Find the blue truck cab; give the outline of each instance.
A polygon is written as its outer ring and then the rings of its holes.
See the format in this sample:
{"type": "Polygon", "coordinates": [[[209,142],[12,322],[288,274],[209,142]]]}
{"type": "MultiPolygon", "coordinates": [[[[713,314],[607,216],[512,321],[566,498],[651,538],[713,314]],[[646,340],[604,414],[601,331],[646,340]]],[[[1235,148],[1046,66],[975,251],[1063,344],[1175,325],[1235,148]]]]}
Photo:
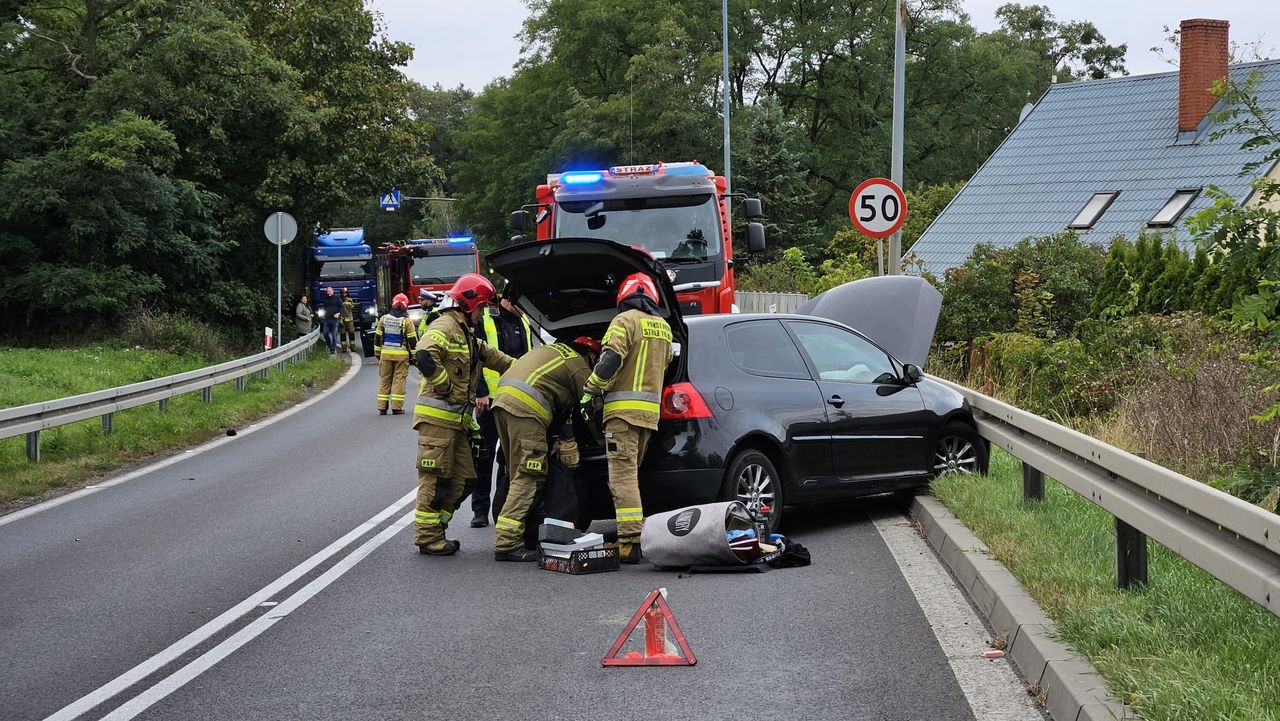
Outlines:
{"type": "Polygon", "coordinates": [[[310,291],[314,308],[321,309],[327,288],[333,288],[335,295],[341,295],[341,290],[345,287],[358,308],[355,320],[357,328],[363,332],[371,329],[378,316],[372,250],[364,241],[364,228],[335,228],[326,233],[317,233],[313,244],[308,249],[308,272],[310,291]]]}

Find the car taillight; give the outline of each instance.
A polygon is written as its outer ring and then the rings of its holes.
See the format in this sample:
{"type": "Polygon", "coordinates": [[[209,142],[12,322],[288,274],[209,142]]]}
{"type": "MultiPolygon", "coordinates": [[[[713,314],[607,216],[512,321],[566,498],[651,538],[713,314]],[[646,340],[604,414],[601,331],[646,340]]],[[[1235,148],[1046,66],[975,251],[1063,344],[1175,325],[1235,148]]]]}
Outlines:
{"type": "Polygon", "coordinates": [[[682,382],[665,387],[662,396],[660,418],[664,420],[688,420],[710,418],[714,416],[702,397],[690,382],[682,382]]]}

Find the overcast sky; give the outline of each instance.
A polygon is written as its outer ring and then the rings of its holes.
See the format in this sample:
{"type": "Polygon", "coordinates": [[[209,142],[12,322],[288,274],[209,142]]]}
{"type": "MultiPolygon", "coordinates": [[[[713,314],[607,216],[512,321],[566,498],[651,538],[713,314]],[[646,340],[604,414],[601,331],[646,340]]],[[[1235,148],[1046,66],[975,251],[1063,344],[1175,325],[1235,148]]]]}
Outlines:
{"type": "MultiPolygon", "coordinates": [[[[509,75],[521,49],[515,37],[528,9],[521,0],[367,0],[368,7],[383,14],[387,33],[393,39],[407,41],[415,46],[415,58],[405,70],[410,77],[426,85],[439,84],[448,88],[462,84],[477,91],[495,77],[509,75]]],[[[1161,72],[1172,69],[1149,50],[1153,45],[1163,45],[1163,25],[1176,26],[1181,19],[1203,17],[1230,20],[1232,41],[1240,42],[1262,41],[1265,56],[1280,56],[1280,2],[1273,0],[1051,0],[1024,0],[1022,4],[1047,4],[1059,20],[1092,19],[1109,42],[1128,44],[1127,66],[1131,74],[1161,72]]],[[[995,27],[994,10],[1008,0],[963,0],[975,26],[985,31],[995,27]]],[[[715,0],[687,0],[691,2],[711,2],[715,0]]]]}

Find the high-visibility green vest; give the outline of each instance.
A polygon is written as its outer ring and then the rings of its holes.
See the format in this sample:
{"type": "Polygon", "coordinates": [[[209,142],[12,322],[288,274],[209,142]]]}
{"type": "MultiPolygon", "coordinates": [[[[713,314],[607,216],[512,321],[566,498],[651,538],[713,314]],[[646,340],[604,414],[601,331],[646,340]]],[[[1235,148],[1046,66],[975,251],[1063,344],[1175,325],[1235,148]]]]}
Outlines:
{"type": "MultiPolygon", "coordinates": [[[[486,309],[482,319],[486,342],[495,349],[500,349],[497,329],[494,319],[494,314],[501,311],[486,309]]],[[[483,373],[491,398],[496,395],[501,373],[485,368],[483,373]]],[[[529,351],[533,345],[532,329],[526,317],[518,315],[523,326],[525,341],[523,352],[529,351]]]]}

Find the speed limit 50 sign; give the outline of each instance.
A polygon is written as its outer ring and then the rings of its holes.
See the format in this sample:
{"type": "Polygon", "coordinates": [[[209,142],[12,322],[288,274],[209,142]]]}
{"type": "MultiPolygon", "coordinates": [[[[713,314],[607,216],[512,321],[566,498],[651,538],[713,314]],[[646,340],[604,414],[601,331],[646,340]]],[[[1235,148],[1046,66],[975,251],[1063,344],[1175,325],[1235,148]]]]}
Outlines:
{"type": "Polygon", "coordinates": [[[855,228],[866,235],[877,238],[882,238],[890,236],[902,227],[907,211],[907,204],[905,194],[893,181],[883,178],[873,178],[864,181],[853,191],[849,204],[849,214],[855,228]]]}

